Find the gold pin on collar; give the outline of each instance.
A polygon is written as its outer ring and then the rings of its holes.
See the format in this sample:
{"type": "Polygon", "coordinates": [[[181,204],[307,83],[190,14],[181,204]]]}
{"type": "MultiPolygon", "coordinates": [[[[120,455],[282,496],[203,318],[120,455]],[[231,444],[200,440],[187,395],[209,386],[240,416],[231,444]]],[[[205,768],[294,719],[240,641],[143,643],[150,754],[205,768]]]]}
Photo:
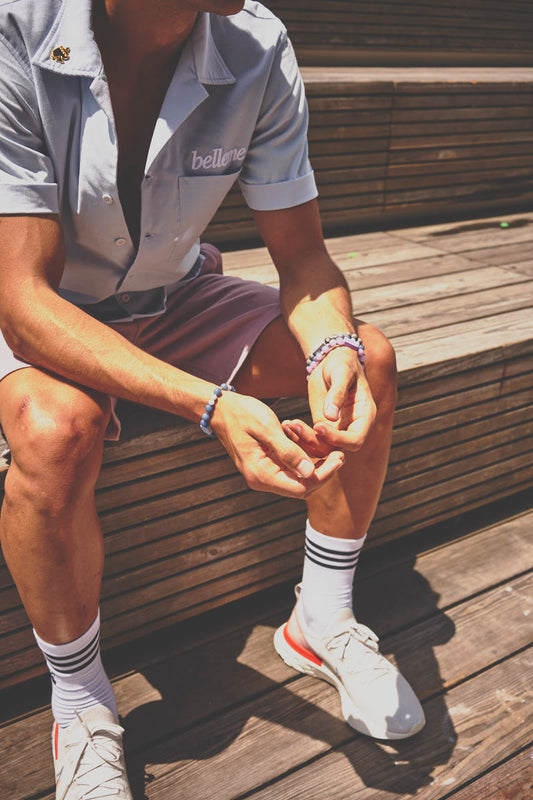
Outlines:
{"type": "Polygon", "coordinates": [[[70,47],[56,46],[51,50],[50,54],[50,58],[58,63],[62,64],[70,59],[70,47]]]}

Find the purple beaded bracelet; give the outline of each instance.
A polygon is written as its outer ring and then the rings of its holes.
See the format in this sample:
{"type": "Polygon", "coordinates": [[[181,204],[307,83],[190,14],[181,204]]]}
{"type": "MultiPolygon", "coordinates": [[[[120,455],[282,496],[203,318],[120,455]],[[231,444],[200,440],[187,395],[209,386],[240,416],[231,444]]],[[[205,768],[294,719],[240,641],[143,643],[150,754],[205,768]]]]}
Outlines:
{"type": "Polygon", "coordinates": [[[312,353],[308,356],[306,369],[307,373],[307,381],[314,370],[324,359],[330,351],[339,347],[349,347],[357,352],[360,363],[364,366],[366,359],[363,342],[356,333],[344,333],[326,337],[312,353]]]}
{"type": "Polygon", "coordinates": [[[201,417],[200,424],[201,429],[209,438],[217,438],[210,425],[211,418],[218,400],[224,391],[229,391],[236,392],[235,388],[231,385],[227,383],[222,383],[220,386],[215,388],[209,401],[205,406],[205,410],[201,417]]]}

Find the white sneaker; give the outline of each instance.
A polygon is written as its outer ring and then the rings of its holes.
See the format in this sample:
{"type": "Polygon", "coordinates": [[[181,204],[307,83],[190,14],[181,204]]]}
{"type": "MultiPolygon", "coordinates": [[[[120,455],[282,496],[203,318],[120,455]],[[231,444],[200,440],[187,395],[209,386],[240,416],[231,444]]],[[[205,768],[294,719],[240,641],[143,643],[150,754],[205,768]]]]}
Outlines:
{"type": "MultiPolygon", "coordinates": [[[[335,686],[340,694],[343,715],[348,724],[361,733],[380,739],[402,739],[416,734],[425,724],[424,712],[410,685],[394,666],[379,652],[377,635],[367,627],[357,622],[351,610],[346,608],[338,612],[324,636],[316,637],[305,630],[297,601],[296,616],[309,649],[297,644],[290,635],[285,624],[276,631],[274,639],[275,649],[287,665],[303,673],[325,680],[335,686]]],[[[299,586],[296,591],[299,598],[299,586]]]]}
{"type": "Polygon", "coordinates": [[[56,780],[56,800],[133,800],[126,773],[122,742],[123,729],[119,724],[113,712],[103,705],[96,705],[88,708],[77,714],[77,719],[67,728],[61,728],[54,722],[52,733],[52,742],[56,780]]]}

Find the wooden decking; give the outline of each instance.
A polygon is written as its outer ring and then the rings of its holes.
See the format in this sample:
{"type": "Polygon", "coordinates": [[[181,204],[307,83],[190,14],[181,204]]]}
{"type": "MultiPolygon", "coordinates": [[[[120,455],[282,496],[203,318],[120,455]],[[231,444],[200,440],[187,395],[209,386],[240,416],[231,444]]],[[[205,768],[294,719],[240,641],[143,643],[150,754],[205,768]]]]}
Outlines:
{"type": "MultiPolygon", "coordinates": [[[[356,597],[359,617],[381,633],[383,651],[394,658],[423,700],[427,718],[426,728],[412,740],[389,745],[357,735],[342,721],[336,692],[326,684],[294,673],[282,663],[272,648],[272,631],[286,618],[291,606],[291,586],[287,585],[179,625],[113,653],[110,668],[125,726],[129,769],[136,800],[384,800],[415,797],[419,800],[527,800],[533,791],[533,707],[531,646],[533,625],[533,512],[527,510],[531,497],[522,496],[457,523],[448,523],[364,554],[358,569],[356,597]]],[[[3,756],[0,766],[0,797],[12,800],[53,800],[53,774],[48,742],[51,722],[47,680],[39,679],[25,687],[0,693],[0,740],[3,756]]]]}

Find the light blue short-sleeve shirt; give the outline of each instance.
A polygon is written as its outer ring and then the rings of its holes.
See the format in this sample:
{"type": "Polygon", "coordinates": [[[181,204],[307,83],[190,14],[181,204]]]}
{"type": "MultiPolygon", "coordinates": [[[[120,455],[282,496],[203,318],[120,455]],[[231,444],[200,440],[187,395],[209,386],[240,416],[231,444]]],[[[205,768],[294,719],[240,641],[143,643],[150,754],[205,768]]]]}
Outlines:
{"type": "Polygon", "coordinates": [[[59,214],[65,236],[66,262],[59,293],[76,304],[91,304],[122,292],[138,292],[171,285],[189,273],[199,256],[199,237],[237,178],[248,206],[259,211],[291,207],[315,198],[317,191],[307,152],[307,110],[303,86],[290,41],[281,22],[260,4],[247,1],[241,13],[228,17],[201,13],[182,53],[157,120],[144,171],[140,243],[136,252],[123,214],[116,185],[117,140],[107,82],[100,55],[91,30],[91,0],[0,0],[0,214],[59,214]]]}

